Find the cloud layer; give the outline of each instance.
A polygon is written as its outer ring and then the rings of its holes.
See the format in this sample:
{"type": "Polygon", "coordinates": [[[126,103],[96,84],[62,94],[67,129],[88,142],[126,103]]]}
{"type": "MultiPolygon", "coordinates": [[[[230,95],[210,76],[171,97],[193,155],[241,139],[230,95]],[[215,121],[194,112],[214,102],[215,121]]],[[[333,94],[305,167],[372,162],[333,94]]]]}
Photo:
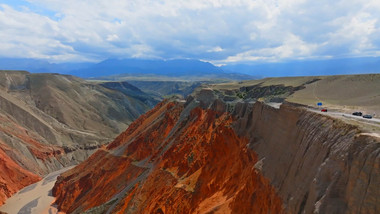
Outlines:
{"type": "Polygon", "coordinates": [[[316,1],[296,0],[181,0],[64,0],[50,0],[16,1],[10,0],[0,4],[0,57],[22,57],[47,59],[51,61],[95,61],[107,58],[160,58],[164,59],[181,58],[196,58],[220,64],[247,61],[279,61],[297,59],[373,56],[380,56],[380,0],[370,0],[331,1],[323,0],[316,1]]]}

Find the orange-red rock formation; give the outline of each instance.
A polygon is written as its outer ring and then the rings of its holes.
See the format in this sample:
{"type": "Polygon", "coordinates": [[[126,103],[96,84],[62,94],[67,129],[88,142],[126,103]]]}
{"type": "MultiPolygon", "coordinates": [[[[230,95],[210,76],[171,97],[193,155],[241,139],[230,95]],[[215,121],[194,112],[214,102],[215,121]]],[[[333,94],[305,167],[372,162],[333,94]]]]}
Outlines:
{"type": "Polygon", "coordinates": [[[183,108],[181,104],[164,102],[138,120],[105,149],[100,150],[82,164],[61,176],[53,190],[59,209],[66,212],[82,212],[94,207],[98,209],[110,209],[115,213],[124,213],[127,209],[137,213],[210,213],[214,212],[223,213],[282,213],[282,201],[277,195],[269,180],[263,177],[255,167],[257,156],[254,151],[247,149],[247,140],[237,137],[231,125],[233,120],[230,114],[197,108],[191,110],[189,118],[181,114],[183,108]]]}

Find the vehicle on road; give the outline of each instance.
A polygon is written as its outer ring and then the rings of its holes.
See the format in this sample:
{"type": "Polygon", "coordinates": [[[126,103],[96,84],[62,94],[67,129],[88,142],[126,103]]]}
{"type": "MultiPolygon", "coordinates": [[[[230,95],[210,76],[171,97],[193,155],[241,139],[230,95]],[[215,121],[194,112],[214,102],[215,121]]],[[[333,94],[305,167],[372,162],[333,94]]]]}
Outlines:
{"type": "Polygon", "coordinates": [[[322,109],[321,112],[327,112],[327,109],[322,109]]]}
{"type": "Polygon", "coordinates": [[[355,112],[351,114],[357,116],[362,116],[363,115],[362,112],[355,112]]]}
{"type": "Polygon", "coordinates": [[[372,115],[367,115],[369,114],[365,115],[364,114],[363,118],[370,119],[372,119],[372,115]]]}

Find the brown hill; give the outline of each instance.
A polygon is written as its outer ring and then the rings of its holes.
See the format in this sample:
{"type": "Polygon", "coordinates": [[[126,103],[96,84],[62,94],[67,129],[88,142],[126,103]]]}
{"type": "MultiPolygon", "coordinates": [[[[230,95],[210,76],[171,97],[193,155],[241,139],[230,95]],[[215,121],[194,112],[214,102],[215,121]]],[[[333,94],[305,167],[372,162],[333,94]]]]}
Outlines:
{"type": "MultiPolygon", "coordinates": [[[[76,164],[84,160],[102,144],[109,142],[139,116],[151,108],[147,103],[120,91],[107,88],[95,83],[90,83],[72,76],[53,74],[33,74],[23,71],[0,71],[0,140],[1,150],[0,157],[10,163],[17,165],[17,167],[9,167],[8,174],[1,172],[0,177],[4,182],[0,187],[0,193],[9,196],[8,192],[14,192],[26,185],[36,181],[37,177],[66,166],[76,164]],[[13,174],[18,178],[12,180],[6,179],[13,174]]],[[[4,201],[2,197],[0,204],[4,201]]]]}

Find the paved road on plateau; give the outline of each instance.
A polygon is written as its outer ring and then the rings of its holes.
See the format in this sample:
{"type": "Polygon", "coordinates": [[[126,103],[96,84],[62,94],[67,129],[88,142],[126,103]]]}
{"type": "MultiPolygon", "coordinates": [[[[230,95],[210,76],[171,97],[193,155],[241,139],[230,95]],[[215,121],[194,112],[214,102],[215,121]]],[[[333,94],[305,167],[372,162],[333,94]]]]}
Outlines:
{"type": "Polygon", "coordinates": [[[380,127],[380,119],[376,118],[368,119],[364,118],[361,116],[357,116],[350,114],[334,111],[322,112],[320,110],[312,109],[308,109],[310,110],[317,113],[328,115],[335,117],[341,118],[352,119],[362,122],[367,123],[374,125],[376,125],[380,127]]]}

